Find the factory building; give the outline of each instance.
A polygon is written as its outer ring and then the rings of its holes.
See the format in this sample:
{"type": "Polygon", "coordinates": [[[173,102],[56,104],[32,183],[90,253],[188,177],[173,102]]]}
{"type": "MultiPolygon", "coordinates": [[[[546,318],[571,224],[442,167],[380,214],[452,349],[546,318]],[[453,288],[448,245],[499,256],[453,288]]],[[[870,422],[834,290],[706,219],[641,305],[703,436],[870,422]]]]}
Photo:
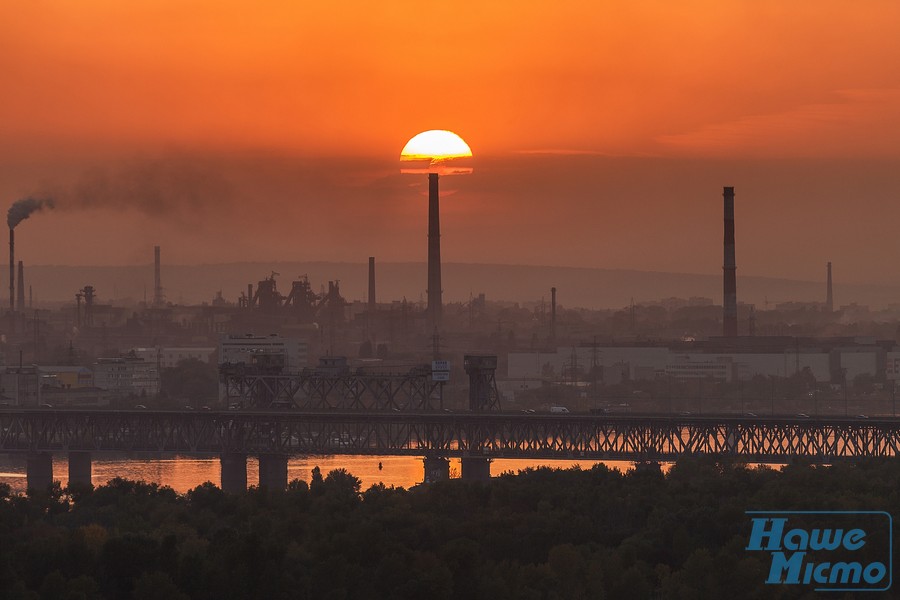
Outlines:
{"type": "Polygon", "coordinates": [[[19,367],[5,367],[0,372],[0,404],[12,407],[38,407],[42,402],[41,397],[40,374],[38,368],[32,365],[19,367]]]}
{"type": "Polygon", "coordinates": [[[65,389],[77,389],[94,387],[94,379],[93,372],[89,368],[81,366],[42,366],[38,367],[40,374],[42,388],[51,387],[65,389]]]}
{"type": "Polygon", "coordinates": [[[255,336],[251,334],[241,336],[233,335],[224,336],[220,338],[218,350],[218,365],[257,365],[264,364],[270,366],[281,367],[283,373],[298,373],[308,366],[308,344],[306,340],[295,338],[289,338],[276,335],[264,336],[255,336]]]}
{"type": "Polygon", "coordinates": [[[156,362],[160,369],[175,368],[180,361],[193,359],[208,364],[213,363],[216,352],[216,347],[151,347],[147,348],[134,348],[130,351],[147,362],[156,362]]]}
{"type": "Polygon", "coordinates": [[[868,337],[849,340],[799,340],[792,338],[744,338],[745,344],[724,344],[719,340],[689,345],[655,346],[594,346],[560,347],[554,352],[509,353],[507,376],[508,380],[554,380],[569,381],[579,377],[583,381],[589,380],[592,372],[604,383],[616,383],[624,376],[633,380],[648,380],[660,377],[670,377],[683,379],[712,378],[728,382],[752,379],[757,376],[786,378],[808,370],[817,382],[851,382],[860,375],[870,375],[878,379],[885,377],[900,379],[900,352],[889,351],[884,348],[894,342],[877,343],[868,337]]]}
{"type": "Polygon", "coordinates": [[[39,366],[41,394],[41,403],[47,405],[55,407],[99,407],[108,406],[114,393],[94,386],[94,375],[91,369],[81,366],[39,366]]]}
{"type": "Polygon", "coordinates": [[[160,381],[159,372],[155,361],[148,361],[131,353],[125,356],[113,358],[99,358],[94,366],[94,382],[96,387],[113,392],[118,395],[139,396],[154,396],[160,392],[160,381]]]}

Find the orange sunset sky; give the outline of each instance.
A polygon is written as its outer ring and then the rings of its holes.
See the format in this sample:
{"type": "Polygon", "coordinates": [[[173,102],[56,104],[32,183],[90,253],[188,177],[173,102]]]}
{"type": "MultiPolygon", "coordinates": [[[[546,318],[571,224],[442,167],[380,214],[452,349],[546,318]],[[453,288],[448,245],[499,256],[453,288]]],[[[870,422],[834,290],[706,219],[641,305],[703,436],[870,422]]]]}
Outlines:
{"type": "Polygon", "coordinates": [[[722,185],[736,186],[738,274],[818,280],[830,259],[843,281],[900,284],[900,2],[891,0],[482,1],[251,2],[188,0],[38,1],[0,3],[0,205],[31,194],[54,196],[59,209],[32,217],[17,228],[19,256],[29,264],[147,264],[158,242],[171,263],[286,260],[425,261],[426,180],[399,173],[398,154],[408,139],[422,130],[439,128],[457,131],[476,153],[473,175],[442,178],[443,260],[450,262],[537,264],[705,273],[722,272],[722,185]]]}

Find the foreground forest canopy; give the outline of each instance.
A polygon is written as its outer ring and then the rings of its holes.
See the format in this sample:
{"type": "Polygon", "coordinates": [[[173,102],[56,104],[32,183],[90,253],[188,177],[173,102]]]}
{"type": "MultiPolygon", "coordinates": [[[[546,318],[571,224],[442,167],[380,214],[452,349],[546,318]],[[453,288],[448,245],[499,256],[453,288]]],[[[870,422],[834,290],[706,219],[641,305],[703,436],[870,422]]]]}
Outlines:
{"type": "Polygon", "coordinates": [[[622,473],[599,464],[590,470],[535,469],[501,476],[486,484],[451,481],[407,490],[374,486],[361,493],[359,480],[341,469],[322,476],[316,469],[312,482],[293,481],[285,493],[254,489],[242,496],[230,496],[208,483],[180,496],[166,487],[118,479],[95,489],[53,489],[48,493],[19,496],[0,485],[0,597],[53,599],[132,598],[139,599],[438,598],[530,599],[601,598],[821,598],[810,586],[765,585],[770,556],[746,551],[750,525],[745,510],[881,510],[897,515],[900,496],[900,461],[874,461],[823,468],[796,464],[780,471],[685,458],[664,475],[651,468],[622,473]]]}

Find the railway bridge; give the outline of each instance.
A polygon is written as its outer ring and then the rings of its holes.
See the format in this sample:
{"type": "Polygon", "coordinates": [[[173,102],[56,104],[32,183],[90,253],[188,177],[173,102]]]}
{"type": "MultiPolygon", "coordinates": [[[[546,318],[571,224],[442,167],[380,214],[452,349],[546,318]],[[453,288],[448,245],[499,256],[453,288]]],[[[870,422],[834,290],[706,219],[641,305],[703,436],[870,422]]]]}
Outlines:
{"type": "Polygon", "coordinates": [[[786,416],[754,417],[727,415],[611,414],[557,414],[512,412],[364,410],[254,410],[198,411],[55,409],[0,409],[0,453],[26,453],[28,488],[41,488],[52,482],[52,454],[67,453],[70,482],[91,482],[91,456],[104,453],[166,453],[216,455],[221,458],[223,490],[238,491],[247,487],[247,456],[259,457],[260,484],[281,489],[287,484],[287,459],[297,455],[402,455],[423,457],[425,482],[449,477],[449,458],[461,458],[463,479],[489,478],[491,459],[516,458],[576,460],[671,461],[683,455],[710,455],[734,458],[748,462],[782,464],[799,459],[822,464],[873,457],[891,457],[900,455],[900,419],[786,416]]]}

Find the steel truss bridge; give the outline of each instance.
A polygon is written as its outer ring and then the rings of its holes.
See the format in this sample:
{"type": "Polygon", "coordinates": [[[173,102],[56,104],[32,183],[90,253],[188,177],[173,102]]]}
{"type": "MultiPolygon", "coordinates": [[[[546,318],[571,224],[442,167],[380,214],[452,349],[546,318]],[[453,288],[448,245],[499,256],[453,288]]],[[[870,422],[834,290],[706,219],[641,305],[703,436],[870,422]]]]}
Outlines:
{"type": "Polygon", "coordinates": [[[338,374],[309,370],[299,375],[279,375],[246,373],[239,370],[222,374],[227,403],[249,408],[289,407],[305,410],[437,410],[442,408],[441,383],[433,381],[430,368],[424,367],[415,367],[406,372],[396,373],[362,370],[338,374]]]}
{"type": "Polygon", "coordinates": [[[821,464],[870,457],[900,456],[900,419],[879,418],[865,419],[835,418],[638,415],[604,415],[449,412],[341,411],[201,411],[4,409],[0,411],[0,452],[126,452],[283,455],[365,454],[452,457],[564,459],[643,461],[670,461],[684,455],[714,455],[761,463],[784,463],[799,459],[821,464]]]}

